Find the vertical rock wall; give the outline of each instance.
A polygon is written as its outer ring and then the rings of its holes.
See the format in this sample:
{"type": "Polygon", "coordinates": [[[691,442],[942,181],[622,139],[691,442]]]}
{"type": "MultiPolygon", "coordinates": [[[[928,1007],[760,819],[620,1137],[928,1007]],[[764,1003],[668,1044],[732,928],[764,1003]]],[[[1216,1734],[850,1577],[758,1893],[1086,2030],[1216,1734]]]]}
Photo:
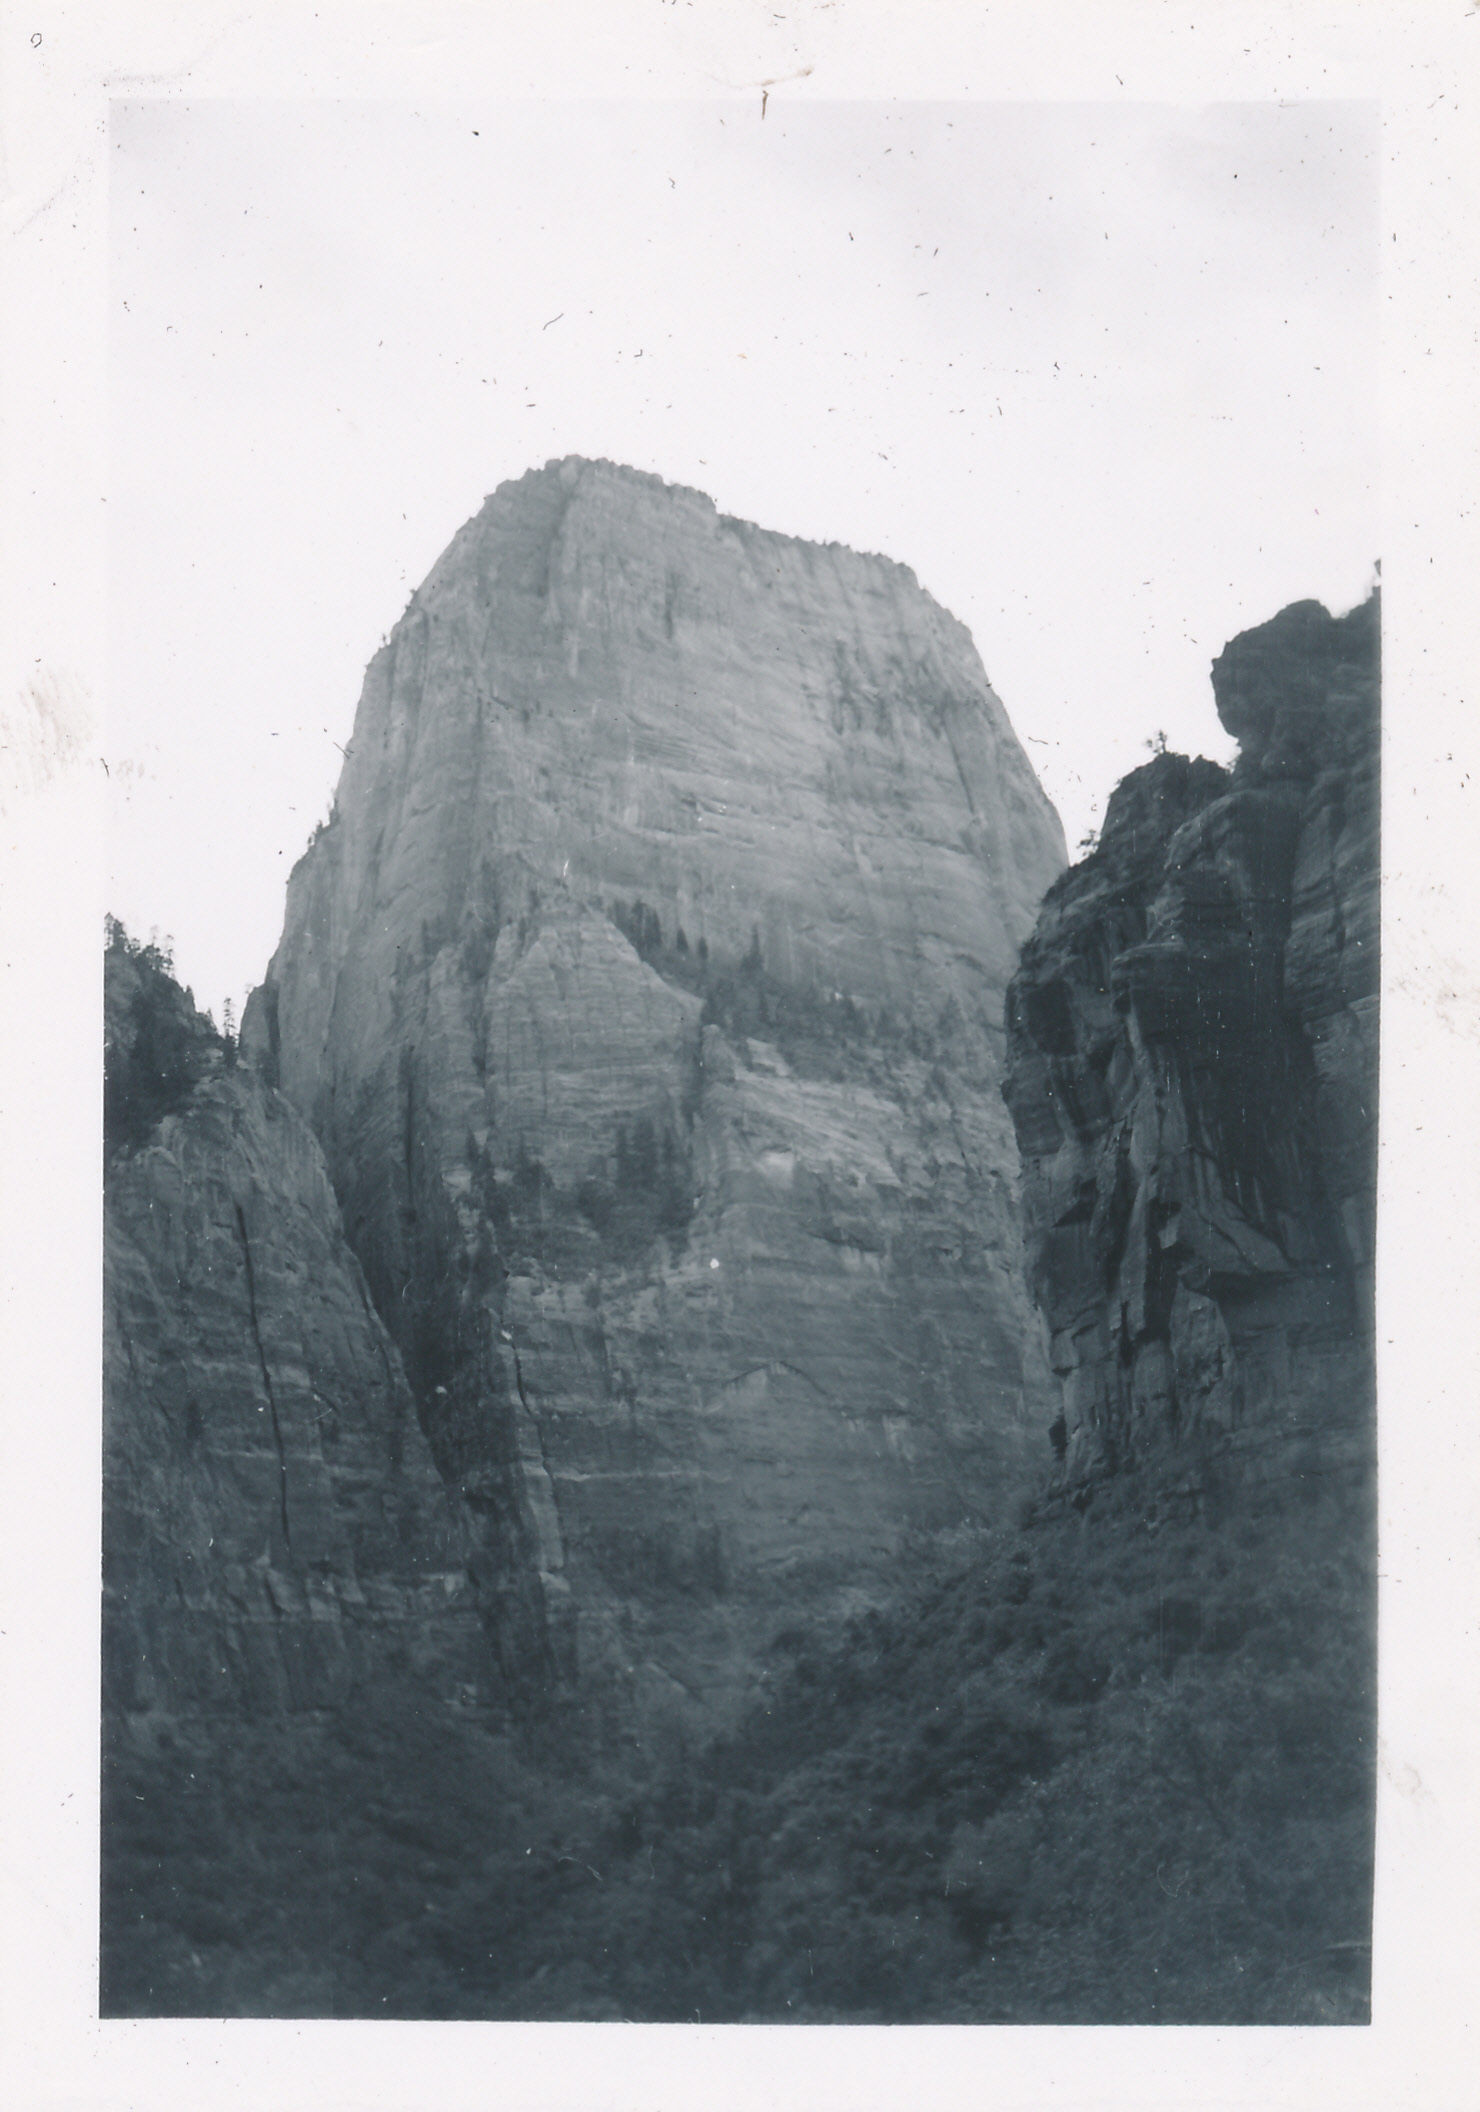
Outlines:
{"type": "Polygon", "coordinates": [[[105,1239],[104,1450],[104,1700],[111,1720],[252,1717],[334,1708],[369,1670],[423,1676],[446,1701],[488,1686],[486,1648],[465,1569],[465,1535],[426,1449],[396,1351],[371,1307],[361,1271],[345,1244],[319,1146],[291,1106],[261,1081],[219,1068],[110,1168],[105,1239]]]}
{"type": "Polygon", "coordinates": [[[1062,836],[962,628],[891,561],[800,543],[718,515],[705,497],[609,464],[567,461],[502,487],[451,544],[370,668],[332,817],[292,876],[284,935],[242,1040],[317,1130],[377,1306],[398,1342],[438,1466],[484,1526],[486,1562],[509,1561],[538,1584],[539,1633],[505,1624],[502,1645],[540,1682],[579,1671],[586,1691],[711,1711],[780,1607],[826,1602],[885,1569],[902,1531],[992,1511],[1015,1485],[1047,1395],[1019,1275],[1011,1132],[1000,1100],[1002,995],[1039,898],[1062,865],[1062,836]]]}
{"type": "Polygon", "coordinates": [[[1318,1473],[1370,1459],[1378,996],[1378,606],[1376,597],[1339,620],[1304,602],[1232,642],[1212,668],[1219,716],[1242,745],[1234,771],[1163,754],[1125,780],[1111,799],[1099,848],[1052,888],[1008,997],[1008,1095],[1022,1156],[1028,1269],[1063,1400],[1052,1434],[1067,1486],[1081,1491],[1128,1462],[1153,1460],[1193,1482],[1208,1447],[1263,1462],[1263,1471],[1318,1473]]]}

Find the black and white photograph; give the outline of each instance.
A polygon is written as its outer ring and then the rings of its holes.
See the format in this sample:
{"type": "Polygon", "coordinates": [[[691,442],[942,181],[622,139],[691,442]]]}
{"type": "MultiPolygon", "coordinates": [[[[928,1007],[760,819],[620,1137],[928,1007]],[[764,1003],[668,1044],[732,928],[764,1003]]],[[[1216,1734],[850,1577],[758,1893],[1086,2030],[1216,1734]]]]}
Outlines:
{"type": "Polygon", "coordinates": [[[509,2103],[792,2102],[775,2081],[715,2082],[733,2047],[817,2066],[796,2102],[897,2105],[914,2043],[962,2093],[1030,2105],[1034,2065],[1103,2044],[1045,2104],[1185,2103],[1196,2044],[1227,2065],[1216,2103],[1260,2103],[1253,2049],[1305,2063],[1283,2103],[1445,2109],[1465,2096],[1437,2038],[1416,2097],[1380,2045],[1401,1902],[1462,1915],[1475,1814],[1443,1800],[1476,1700],[1404,1585],[1466,1500],[1462,1380],[1405,1319],[1455,1253],[1416,1241],[1403,1168],[1431,1152],[1458,1199],[1464,1156],[1404,1027],[1429,1019],[1452,1081],[1474,978],[1419,866],[1465,807],[1468,715],[1437,640],[1428,696],[1413,645],[1437,515],[1397,527],[1394,396],[1404,193],[1370,11],[1214,11],[1225,66],[1136,64],[1185,32],[1145,5],[1120,48],[1069,7],[1046,10],[1087,52],[1036,89],[993,85],[986,9],[942,8],[893,89],[904,9],[661,9],[645,27],[659,84],[602,46],[532,79],[494,63],[533,11],[353,9],[380,69],[295,87],[260,18],[224,72],[109,73],[92,124],[90,646],[104,694],[42,650],[12,730],[14,837],[85,767],[94,840],[62,909],[90,939],[91,1007],[69,1059],[97,1096],[74,1148],[96,1212],[66,1530],[86,1768],[68,1781],[90,1888],[89,2061],[126,2046],[130,2080],[26,2105],[174,2103],[185,2047],[254,2048],[253,2106],[411,2104],[433,2061],[539,2026],[566,2095],[511,2070],[509,2103]],[[567,2026],[694,2061],[660,2099],[567,2026]],[[314,2081],[274,2047],[354,2048],[366,2080],[314,2081]],[[1408,1707],[1447,1713],[1447,1749],[1402,1732],[1408,1707]],[[1446,1492],[1417,1516],[1409,1445],[1446,1492]],[[371,2048],[407,2049],[396,2096],[371,2048]]]}

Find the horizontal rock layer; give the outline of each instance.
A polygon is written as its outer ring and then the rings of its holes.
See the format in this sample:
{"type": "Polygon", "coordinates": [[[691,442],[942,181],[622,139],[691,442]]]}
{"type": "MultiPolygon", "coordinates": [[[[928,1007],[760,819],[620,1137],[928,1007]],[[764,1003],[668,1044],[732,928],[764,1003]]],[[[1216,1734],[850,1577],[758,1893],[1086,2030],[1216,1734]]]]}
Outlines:
{"type": "Polygon", "coordinates": [[[1002,994],[1040,896],[1062,865],[1062,836],[962,628],[891,561],[800,543],[718,515],[709,500],[631,471],[571,460],[502,487],[451,544],[369,670],[332,817],[292,876],[283,938],[242,1040],[316,1128],[377,1305],[400,1346],[438,1466],[538,1584],[545,1625],[528,1674],[707,1709],[734,1685],[756,1630],[799,1593],[837,1595],[886,1565],[902,1531],[992,1509],[1021,1472],[1024,1432],[1048,1398],[1019,1281],[1011,1131],[999,1097],[1002,994]]]}
{"type": "Polygon", "coordinates": [[[1180,1472],[1206,1447],[1275,1459],[1269,1472],[1320,1471],[1370,1455],[1378,1001],[1378,607],[1376,597],[1341,620],[1306,602],[1233,641],[1212,669],[1219,715],[1243,745],[1234,771],[1165,754],[1126,779],[1111,799],[1099,848],[1052,889],[1010,991],[1008,1098],[1022,1151],[1028,1270],[1064,1405],[1052,1432],[1067,1485],[1082,1488],[1128,1462],[1157,1460],[1180,1472]]]}

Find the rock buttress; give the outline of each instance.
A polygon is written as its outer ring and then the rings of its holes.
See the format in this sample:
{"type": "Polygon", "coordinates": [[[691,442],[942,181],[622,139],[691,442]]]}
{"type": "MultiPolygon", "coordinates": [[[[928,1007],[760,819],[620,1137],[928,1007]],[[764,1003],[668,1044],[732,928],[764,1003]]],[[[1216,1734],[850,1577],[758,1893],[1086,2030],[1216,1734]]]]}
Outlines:
{"type": "Polygon", "coordinates": [[[1022,1156],[1028,1270],[1063,1400],[1052,1434],[1065,1484],[1082,1490],[1122,1465],[1154,1459],[1191,1476],[1208,1449],[1265,1460],[1267,1472],[1320,1472],[1368,1463],[1371,1448],[1378,969],[1378,605],[1376,597],[1340,620],[1305,602],[1233,641],[1212,668],[1219,714],[1242,748],[1232,773],[1167,753],[1129,776],[1112,796],[1099,848],[1052,888],[1008,996],[1008,1096],[1022,1156]]]}
{"type": "Polygon", "coordinates": [[[338,1706],[358,1681],[393,1670],[424,1679],[447,1698],[489,1697],[491,1669],[466,1570],[466,1534],[428,1456],[396,1350],[372,1309],[359,1265],[347,1248],[319,1147],[297,1113],[263,1081],[219,1067],[109,1167],[105,1229],[104,1460],[104,1706],[114,1723],[304,1714],[338,1706]]]}

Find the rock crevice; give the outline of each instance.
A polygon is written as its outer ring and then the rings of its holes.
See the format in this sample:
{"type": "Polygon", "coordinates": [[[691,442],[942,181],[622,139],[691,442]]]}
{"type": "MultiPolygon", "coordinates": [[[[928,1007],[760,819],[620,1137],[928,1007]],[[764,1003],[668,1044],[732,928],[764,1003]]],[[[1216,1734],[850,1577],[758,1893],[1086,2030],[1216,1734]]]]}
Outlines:
{"type": "Polygon", "coordinates": [[[251,1248],[242,1207],[238,1202],[233,1208],[240,1242],[245,1276],[249,1320],[268,1408],[279,1464],[279,1509],[285,1550],[291,1557],[292,1547],[289,1512],[287,1455],[269,1365],[259,1322],[251,1248]]]}

